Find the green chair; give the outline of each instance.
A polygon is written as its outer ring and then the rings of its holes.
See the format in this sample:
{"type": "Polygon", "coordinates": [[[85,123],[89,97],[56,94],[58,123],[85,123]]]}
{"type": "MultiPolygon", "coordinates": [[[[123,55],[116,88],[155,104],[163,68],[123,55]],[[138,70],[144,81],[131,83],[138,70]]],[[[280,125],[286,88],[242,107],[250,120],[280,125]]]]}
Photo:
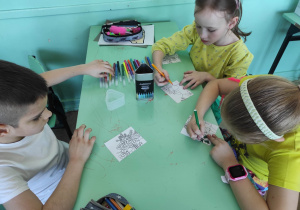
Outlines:
{"type": "MultiPolygon", "coordinates": [[[[64,128],[66,131],[69,138],[71,139],[72,135],[72,133],[69,124],[68,124],[66,115],[62,104],[58,97],[55,93],[53,89],[49,86],[48,95],[48,107],[47,107],[53,114],[49,120],[48,125],[53,129],[60,128],[64,128]]],[[[31,55],[28,56],[28,61],[30,68],[30,69],[39,74],[40,74],[46,71],[45,70],[38,60],[37,60],[35,56],[31,55]]]]}

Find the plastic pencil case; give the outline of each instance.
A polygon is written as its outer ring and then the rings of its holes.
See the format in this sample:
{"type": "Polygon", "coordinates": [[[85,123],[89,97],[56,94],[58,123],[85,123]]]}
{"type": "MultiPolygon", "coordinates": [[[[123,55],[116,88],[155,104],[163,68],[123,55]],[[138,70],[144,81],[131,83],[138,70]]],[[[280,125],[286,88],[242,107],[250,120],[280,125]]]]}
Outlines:
{"type": "Polygon", "coordinates": [[[141,23],[135,20],[126,20],[128,21],[123,21],[115,22],[103,25],[102,28],[101,33],[102,31],[104,41],[109,42],[117,42],[130,41],[140,39],[143,37],[143,32],[142,28],[141,23]]]}
{"type": "Polygon", "coordinates": [[[84,208],[81,208],[81,210],[120,210],[118,209],[127,210],[137,210],[131,206],[130,205],[128,201],[124,197],[120,195],[115,193],[111,193],[103,197],[96,201],[92,199],[84,208]]]}

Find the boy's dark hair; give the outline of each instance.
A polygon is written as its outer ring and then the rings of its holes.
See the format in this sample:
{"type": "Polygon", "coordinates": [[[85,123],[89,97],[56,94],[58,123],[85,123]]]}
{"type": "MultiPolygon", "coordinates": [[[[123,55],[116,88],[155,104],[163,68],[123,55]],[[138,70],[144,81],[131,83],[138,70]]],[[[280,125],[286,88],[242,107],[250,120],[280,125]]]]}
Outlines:
{"type": "Polygon", "coordinates": [[[26,112],[29,105],[34,104],[37,100],[46,96],[48,91],[47,84],[43,77],[29,69],[7,61],[0,60],[0,124],[10,125],[14,127],[18,127],[18,123],[20,119],[26,112]]]}
{"type": "Polygon", "coordinates": [[[238,26],[242,17],[242,5],[241,0],[196,0],[195,3],[198,8],[199,9],[194,12],[202,11],[201,10],[207,7],[209,7],[209,8],[217,11],[221,11],[225,12],[225,18],[228,22],[231,18],[235,17],[239,17],[238,21],[234,28],[231,29],[234,34],[239,37],[243,37],[245,42],[246,42],[246,37],[250,35],[252,33],[250,32],[243,32],[238,26]]]}

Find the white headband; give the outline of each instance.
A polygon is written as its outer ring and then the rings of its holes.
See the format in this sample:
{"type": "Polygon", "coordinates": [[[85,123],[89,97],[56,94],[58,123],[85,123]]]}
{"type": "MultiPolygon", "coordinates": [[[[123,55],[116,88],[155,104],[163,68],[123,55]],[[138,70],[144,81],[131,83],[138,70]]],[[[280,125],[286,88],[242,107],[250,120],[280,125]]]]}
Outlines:
{"type": "Polygon", "coordinates": [[[275,140],[280,138],[283,136],[279,136],[272,132],[270,129],[263,120],[260,115],[257,111],[252,101],[248,92],[247,85],[247,84],[250,79],[248,79],[243,82],[240,88],[240,92],[242,97],[242,99],[250,115],[255,123],[264,135],[270,139],[275,140]]]}

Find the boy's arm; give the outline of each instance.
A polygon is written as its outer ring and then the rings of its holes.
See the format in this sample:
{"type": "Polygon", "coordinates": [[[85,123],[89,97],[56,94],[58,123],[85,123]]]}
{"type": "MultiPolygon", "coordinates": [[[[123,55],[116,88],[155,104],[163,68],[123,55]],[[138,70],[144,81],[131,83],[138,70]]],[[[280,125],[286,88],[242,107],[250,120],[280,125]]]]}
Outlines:
{"type": "Polygon", "coordinates": [[[89,135],[92,129],[87,129],[84,131],[85,127],[83,124],[80,128],[76,129],[70,142],[69,148],[69,152],[70,158],[64,174],[57,187],[53,193],[47,201],[44,206],[42,204],[35,194],[29,190],[26,191],[20,194],[3,205],[7,210],[22,209],[38,210],[43,209],[73,209],[76,200],[80,182],[81,176],[85,163],[89,156],[93,147],[96,138],[94,137],[89,138],[89,135]]]}
{"type": "Polygon", "coordinates": [[[95,60],[89,63],[70,67],[69,67],[53,70],[42,73],[41,76],[47,81],[48,87],[58,84],[66,80],[75,76],[82,75],[89,75],[97,78],[105,76],[104,75],[100,73],[106,72],[111,74],[114,75],[114,73],[113,69],[109,63],[102,60],[95,60]]]}
{"type": "Polygon", "coordinates": [[[195,140],[197,137],[198,139],[202,138],[202,134],[204,133],[204,123],[203,119],[206,112],[219,95],[221,95],[220,96],[229,94],[232,90],[238,87],[240,85],[236,82],[234,82],[226,78],[224,79],[219,79],[208,82],[206,86],[204,88],[199,97],[195,108],[197,111],[201,129],[201,133],[196,123],[195,117],[196,116],[192,115],[192,118],[188,124],[187,128],[187,132],[188,132],[191,138],[195,140]]]}

